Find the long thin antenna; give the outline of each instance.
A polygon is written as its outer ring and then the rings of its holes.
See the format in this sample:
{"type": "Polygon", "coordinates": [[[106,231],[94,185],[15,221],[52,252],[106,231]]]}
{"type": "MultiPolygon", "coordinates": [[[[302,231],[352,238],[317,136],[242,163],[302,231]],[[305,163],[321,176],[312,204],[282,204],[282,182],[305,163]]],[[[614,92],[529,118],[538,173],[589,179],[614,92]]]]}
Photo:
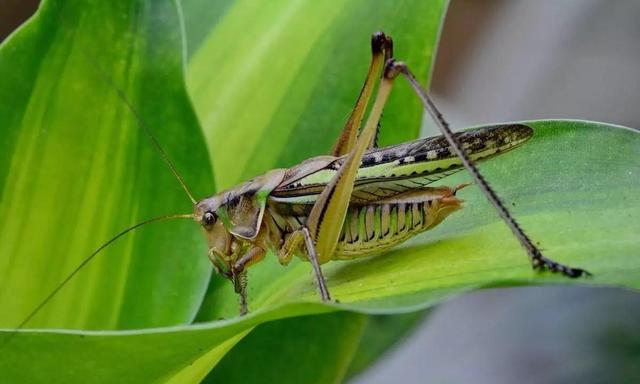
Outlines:
{"type": "Polygon", "coordinates": [[[554,272],[559,272],[568,277],[575,278],[585,275],[590,276],[589,272],[579,268],[574,268],[563,265],[545,257],[540,250],[531,240],[508,210],[480,172],[464,151],[460,142],[453,134],[447,122],[430,97],[427,92],[420,84],[407,66],[407,65],[401,62],[392,62],[393,67],[405,76],[422,101],[424,105],[455,152],[471,175],[486,197],[495,208],[500,216],[505,222],[527,252],[532,262],[534,269],[544,270],[548,269],[554,272]]]}
{"type": "MultiPolygon", "coordinates": [[[[125,229],[120,232],[97,248],[95,251],[88,256],[53,289],[26,317],[15,329],[15,331],[22,329],[27,323],[33,319],[46,304],[85,266],[99,254],[104,249],[124,235],[133,230],[142,226],[152,223],[174,219],[183,218],[193,218],[194,214],[175,214],[171,215],[166,215],[157,217],[143,221],[125,229]]],[[[9,335],[0,346],[1,349],[13,336],[9,335]]]]}
{"type": "MultiPolygon", "coordinates": [[[[87,257],[56,286],[26,317],[14,330],[9,336],[0,341],[0,350],[12,339],[15,334],[32,320],[55,296],[72,278],[90,262],[103,250],[121,237],[131,231],[147,224],[174,219],[183,218],[194,218],[193,214],[175,214],[171,215],[165,215],[143,221],[123,230],[97,248],[94,252],[87,257]]],[[[119,98],[131,113],[140,128],[149,139],[154,148],[159,154],[181,186],[189,199],[195,205],[197,201],[189,189],[186,183],[169,157],[142,118],[136,109],[128,99],[125,94],[98,62],[93,57],[83,50],[80,50],[81,53],[91,65],[99,76],[103,78],[114,90],[119,98]]],[[[58,18],[63,26],[67,25],[63,12],[58,12],[58,18]]]]}
{"type": "Polygon", "coordinates": [[[115,84],[113,80],[92,57],[85,52],[83,50],[82,53],[85,57],[94,67],[98,73],[106,82],[112,86],[119,98],[127,107],[135,119],[141,129],[150,140],[152,144],[167,165],[174,176],[180,184],[190,200],[195,205],[197,201],[187,186],[186,183],[169,157],[137,111],[129,101],[123,91],[115,84]]]}

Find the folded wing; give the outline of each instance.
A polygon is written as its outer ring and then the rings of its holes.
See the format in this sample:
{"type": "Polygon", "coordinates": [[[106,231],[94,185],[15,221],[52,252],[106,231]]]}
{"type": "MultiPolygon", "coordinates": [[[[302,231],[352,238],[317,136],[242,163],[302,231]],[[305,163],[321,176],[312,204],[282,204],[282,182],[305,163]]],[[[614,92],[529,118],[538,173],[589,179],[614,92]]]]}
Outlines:
{"type": "MultiPolygon", "coordinates": [[[[444,137],[438,136],[386,147],[371,149],[365,153],[361,166],[358,171],[350,204],[365,204],[393,197],[410,190],[419,189],[463,169],[461,162],[452,150],[444,137]]],[[[321,156],[306,161],[288,170],[282,182],[270,194],[269,199],[278,206],[293,205],[313,205],[318,195],[342,164],[346,157],[321,156]]],[[[533,131],[530,127],[520,124],[510,124],[472,129],[456,134],[472,160],[479,161],[501,154],[520,145],[533,136],[533,131]]]]}

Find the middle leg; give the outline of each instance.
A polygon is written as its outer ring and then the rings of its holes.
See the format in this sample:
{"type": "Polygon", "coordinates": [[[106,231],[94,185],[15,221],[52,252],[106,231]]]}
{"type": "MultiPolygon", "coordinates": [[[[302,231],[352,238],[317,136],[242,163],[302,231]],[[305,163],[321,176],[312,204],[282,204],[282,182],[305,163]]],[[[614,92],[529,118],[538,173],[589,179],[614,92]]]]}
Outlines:
{"type": "Polygon", "coordinates": [[[240,315],[244,315],[248,313],[247,289],[247,275],[246,268],[255,263],[263,259],[266,253],[265,249],[257,246],[251,248],[239,259],[233,265],[229,273],[234,286],[234,291],[239,295],[240,303],[240,315]]]}

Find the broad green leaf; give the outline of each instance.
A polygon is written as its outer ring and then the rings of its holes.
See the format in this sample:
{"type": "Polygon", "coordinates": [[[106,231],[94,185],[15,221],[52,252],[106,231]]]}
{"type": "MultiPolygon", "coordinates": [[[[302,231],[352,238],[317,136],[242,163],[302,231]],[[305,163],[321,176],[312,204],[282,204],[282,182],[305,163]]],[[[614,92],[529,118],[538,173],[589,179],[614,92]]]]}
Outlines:
{"type": "MultiPolygon", "coordinates": [[[[119,332],[5,331],[3,336],[13,335],[0,351],[0,381],[28,382],[51,371],[63,382],[81,381],[87,377],[95,377],[97,382],[165,381],[180,374],[192,363],[198,364],[208,351],[227,347],[226,342],[256,325],[281,318],[343,310],[364,313],[394,314],[426,308],[459,293],[484,287],[531,284],[582,284],[622,286],[637,289],[640,285],[639,258],[640,240],[636,235],[640,215],[640,179],[635,175],[640,168],[640,134],[627,129],[598,123],[574,121],[540,121],[528,123],[535,128],[535,136],[523,147],[482,164],[481,169],[511,208],[529,234],[541,244],[547,255],[559,261],[589,269],[595,276],[591,279],[572,280],[556,276],[538,275],[531,270],[525,254],[481,195],[472,186],[460,192],[468,207],[447,220],[437,229],[419,236],[409,244],[389,253],[357,262],[329,263],[326,267],[329,287],[341,303],[323,304],[318,302],[308,264],[297,263],[273,275],[272,285],[253,292],[249,316],[190,326],[129,332],[119,332]],[[39,370],[22,370],[45,345],[49,353],[39,357],[39,370]],[[77,361],[72,370],[61,372],[59,367],[63,361],[77,361]]],[[[469,177],[461,173],[443,182],[455,184],[469,177]]]]}
{"type": "MultiPolygon", "coordinates": [[[[211,350],[225,346],[226,342],[254,326],[277,318],[278,311],[272,313],[252,314],[243,318],[200,325],[178,326],[155,329],[115,331],[31,330],[23,330],[18,333],[11,333],[11,339],[7,342],[4,334],[0,334],[2,342],[0,352],[0,382],[5,383],[93,383],[104,383],[199,382],[199,380],[188,381],[175,379],[185,377],[183,370],[198,364],[197,360],[211,350]]],[[[281,308],[288,314],[322,313],[331,309],[318,304],[298,304],[281,308]]]]}
{"type": "MultiPolygon", "coordinates": [[[[3,138],[0,147],[0,324],[5,327],[16,326],[92,251],[123,228],[157,215],[191,212],[191,204],[141,129],[141,120],[154,133],[198,197],[213,188],[212,175],[199,127],[183,86],[180,25],[174,2],[116,1],[44,1],[37,15],[6,41],[0,50],[0,124],[3,138]]],[[[26,326],[40,326],[99,329],[148,327],[189,322],[197,311],[211,271],[198,227],[184,220],[151,225],[131,233],[110,247],[80,273],[26,326]]]]}

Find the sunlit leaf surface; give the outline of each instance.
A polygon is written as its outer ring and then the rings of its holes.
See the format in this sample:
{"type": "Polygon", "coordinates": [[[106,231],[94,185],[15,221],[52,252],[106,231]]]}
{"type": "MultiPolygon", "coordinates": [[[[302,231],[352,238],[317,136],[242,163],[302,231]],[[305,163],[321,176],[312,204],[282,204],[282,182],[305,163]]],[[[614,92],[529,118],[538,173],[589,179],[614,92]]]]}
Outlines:
{"type": "MultiPolygon", "coordinates": [[[[3,137],[0,144],[0,324],[4,327],[16,326],[65,276],[102,243],[129,225],[162,214],[189,213],[192,209],[188,199],[142,131],[128,103],[160,141],[194,192],[200,195],[213,188],[212,176],[201,134],[182,82],[181,38],[175,5],[169,2],[91,1],[45,1],[37,16],[4,43],[0,52],[0,123],[3,137]]],[[[27,326],[39,326],[100,329],[145,327],[185,323],[193,318],[208,282],[210,268],[198,228],[184,220],[148,226],[127,236],[104,252],[70,282],[27,326]]]]}

